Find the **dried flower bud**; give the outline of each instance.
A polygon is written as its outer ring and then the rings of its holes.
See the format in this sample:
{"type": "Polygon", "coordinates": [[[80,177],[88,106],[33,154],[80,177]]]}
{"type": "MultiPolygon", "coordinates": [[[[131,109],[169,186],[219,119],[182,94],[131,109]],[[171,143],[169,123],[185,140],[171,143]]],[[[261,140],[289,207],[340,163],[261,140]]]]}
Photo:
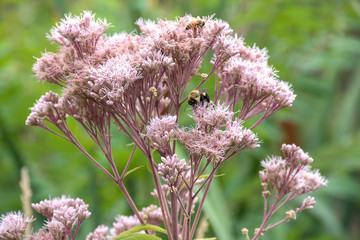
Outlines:
{"type": "MultiPolygon", "coordinates": [[[[259,228],[255,228],[254,233],[254,235],[258,235],[256,234],[261,230],[259,228]]],[[[262,236],[263,236],[263,233],[259,234],[262,236]]]]}
{"type": "Polygon", "coordinates": [[[202,73],[199,75],[203,78],[207,78],[208,76],[208,74],[204,73],[202,73]]]}
{"type": "Polygon", "coordinates": [[[157,92],[157,89],[153,86],[149,88],[149,91],[155,93],[153,92],[157,92]]]}
{"type": "Polygon", "coordinates": [[[267,190],[262,192],[262,197],[266,198],[267,197],[270,195],[270,191],[267,190]]]}
{"type": "Polygon", "coordinates": [[[290,210],[286,212],[286,216],[290,219],[296,220],[296,214],[294,210],[290,210]]]}
{"type": "Polygon", "coordinates": [[[249,232],[247,228],[242,228],[241,233],[242,231],[242,235],[246,236],[246,240],[249,240],[249,237],[248,232],[249,232]]]}

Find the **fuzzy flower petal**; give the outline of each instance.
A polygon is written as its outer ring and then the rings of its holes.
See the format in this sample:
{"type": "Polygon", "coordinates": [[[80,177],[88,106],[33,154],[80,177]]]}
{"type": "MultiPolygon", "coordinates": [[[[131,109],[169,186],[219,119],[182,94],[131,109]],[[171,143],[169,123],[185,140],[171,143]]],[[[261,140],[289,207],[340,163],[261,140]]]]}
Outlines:
{"type": "Polygon", "coordinates": [[[160,118],[156,117],[151,120],[149,124],[149,125],[146,126],[146,132],[145,136],[146,136],[152,141],[155,146],[164,146],[164,145],[169,143],[170,138],[174,136],[174,129],[177,124],[176,121],[176,116],[167,115],[169,116],[164,116],[160,118]]]}
{"type": "Polygon", "coordinates": [[[27,227],[28,223],[33,221],[33,219],[24,218],[23,214],[19,211],[20,212],[10,212],[5,215],[1,215],[0,220],[0,239],[18,240],[22,240],[23,239],[23,235],[27,227]]]}

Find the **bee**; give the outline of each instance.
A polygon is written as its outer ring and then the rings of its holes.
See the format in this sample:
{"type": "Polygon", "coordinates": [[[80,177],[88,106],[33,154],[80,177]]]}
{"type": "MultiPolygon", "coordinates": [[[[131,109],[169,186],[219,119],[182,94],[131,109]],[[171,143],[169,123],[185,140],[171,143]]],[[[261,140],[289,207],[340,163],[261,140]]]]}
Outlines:
{"type": "Polygon", "coordinates": [[[186,30],[193,29],[196,27],[198,28],[202,28],[205,24],[205,21],[201,20],[203,19],[198,18],[194,18],[192,19],[191,19],[186,27],[186,30]]]}
{"type": "Polygon", "coordinates": [[[207,92],[206,93],[207,89],[202,89],[196,90],[191,91],[189,95],[188,96],[188,104],[193,107],[193,109],[197,108],[201,103],[202,106],[205,102],[209,103],[210,102],[210,98],[207,92]]]}

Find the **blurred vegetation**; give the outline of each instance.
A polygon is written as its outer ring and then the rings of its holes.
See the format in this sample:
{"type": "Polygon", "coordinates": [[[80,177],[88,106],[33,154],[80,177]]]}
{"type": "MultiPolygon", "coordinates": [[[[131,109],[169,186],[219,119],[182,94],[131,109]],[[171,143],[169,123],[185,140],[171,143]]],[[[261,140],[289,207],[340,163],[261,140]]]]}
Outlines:
{"type": "MultiPolygon", "coordinates": [[[[54,87],[49,84],[41,84],[34,79],[31,69],[36,57],[40,57],[42,51],[56,51],[56,45],[49,42],[45,36],[53,25],[66,13],[78,14],[85,10],[91,10],[100,18],[106,18],[114,25],[107,33],[126,31],[130,32],[137,28],[133,23],[140,17],[152,19],[163,18],[174,19],[187,13],[197,16],[216,14],[216,17],[229,22],[234,31],[244,36],[247,44],[268,48],[271,63],[279,72],[280,79],[291,82],[298,97],[293,107],[279,112],[255,129],[263,143],[260,149],[243,152],[224,165],[218,173],[225,173],[225,176],[217,178],[206,201],[205,214],[209,217],[210,225],[207,236],[218,236],[219,240],[240,239],[242,227],[247,227],[251,231],[261,223],[262,215],[261,187],[258,178],[259,162],[268,155],[279,155],[282,142],[298,144],[315,159],[314,168],[319,168],[322,174],[329,179],[328,187],[314,193],[317,203],[314,209],[299,214],[296,221],[285,223],[269,231],[262,239],[360,239],[359,225],[360,221],[360,110],[360,3],[356,0],[330,0],[326,1],[312,0],[250,0],[180,0],[176,1],[154,0],[105,1],[97,0],[50,0],[1,0],[0,6],[0,214],[21,209],[19,179],[21,166],[29,167],[34,202],[63,194],[84,199],[93,215],[81,226],[79,240],[83,238],[99,224],[111,225],[116,214],[132,214],[127,203],[118,189],[106,176],[71,144],[39,128],[26,127],[24,122],[34,102],[43,94],[54,87]]],[[[140,208],[154,202],[149,193],[153,188],[147,168],[143,167],[129,176],[126,185],[140,208]]],[[[125,136],[117,134],[114,140],[114,155],[118,159],[120,169],[132,149],[125,146],[129,141],[125,136]]],[[[102,159],[101,154],[74,123],[72,128],[80,135],[80,139],[97,159],[102,159]]],[[[132,168],[146,164],[140,152],[136,153],[132,168]]],[[[296,204],[286,207],[282,213],[301,204],[301,200],[296,204]]],[[[36,214],[38,220],[35,229],[39,228],[42,218],[36,214]]]]}

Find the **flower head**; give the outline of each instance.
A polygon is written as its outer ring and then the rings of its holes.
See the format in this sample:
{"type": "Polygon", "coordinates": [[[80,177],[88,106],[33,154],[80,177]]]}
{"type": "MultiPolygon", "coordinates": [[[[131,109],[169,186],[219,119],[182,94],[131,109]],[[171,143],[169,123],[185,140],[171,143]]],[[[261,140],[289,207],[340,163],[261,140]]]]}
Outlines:
{"type": "Polygon", "coordinates": [[[194,113],[194,120],[196,123],[198,128],[202,129],[211,128],[217,128],[221,127],[224,122],[227,122],[232,121],[234,114],[235,113],[229,110],[229,106],[227,106],[223,104],[218,104],[220,105],[211,105],[208,107],[198,107],[194,113]]]}
{"type": "Polygon", "coordinates": [[[306,209],[310,209],[314,207],[312,206],[314,206],[316,202],[314,197],[309,196],[307,197],[303,200],[303,202],[301,208],[306,209]]]}
{"type": "Polygon", "coordinates": [[[85,11],[79,16],[72,16],[71,14],[65,15],[65,17],[52,29],[48,38],[62,45],[67,46],[72,45],[74,49],[78,51],[80,57],[84,57],[83,53],[89,54],[93,52],[96,45],[100,38],[103,34],[109,25],[105,20],[95,19],[95,15],[89,11],[85,11]]]}
{"type": "Polygon", "coordinates": [[[140,215],[144,221],[145,222],[150,224],[159,226],[159,225],[163,223],[163,218],[161,210],[159,207],[151,204],[150,206],[146,207],[141,210],[140,215]]]}
{"type": "Polygon", "coordinates": [[[94,232],[88,234],[86,238],[86,240],[105,240],[107,239],[107,235],[109,231],[109,229],[108,227],[103,225],[99,225],[94,231],[94,232]]]}
{"type": "Polygon", "coordinates": [[[81,220],[81,221],[89,217],[90,217],[91,213],[87,211],[88,205],[81,199],[77,198],[75,199],[69,198],[63,195],[61,198],[57,198],[46,200],[41,201],[38,203],[31,205],[35,210],[46,217],[50,221],[55,215],[59,219],[63,219],[67,221],[67,218],[71,218],[75,217],[81,220]]]}
{"type": "Polygon", "coordinates": [[[113,223],[113,228],[110,229],[111,236],[116,236],[122,233],[123,232],[128,230],[140,224],[140,222],[136,216],[124,216],[120,215],[115,218],[116,222],[113,223]]]}
{"type": "Polygon", "coordinates": [[[158,166],[158,172],[159,174],[163,179],[167,185],[172,186],[174,185],[178,178],[181,173],[185,172],[190,169],[190,165],[189,167],[184,159],[179,160],[176,155],[175,153],[173,156],[161,157],[162,162],[158,166]]]}
{"type": "Polygon", "coordinates": [[[33,219],[26,218],[25,219],[23,215],[20,211],[18,212],[10,212],[5,215],[1,215],[0,220],[0,239],[18,240],[22,240],[23,239],[23,235],[27,227],[28,223],[33,221],[33,219]]]}
{"type": "Polygon", "coordinates": [[[285,158],[277,157],[270,157],[260,163],[265,169],[259,172],[262,183],[270,183],[271,185],[276,187],[281,194],[293,193],[298,196],[311,191],[318,189],[318,188],[327,184],[327,180],[320,174],[318,170],[312,170],[309,165],[312,161],[312,159],[309,155],[304,153],[303,150],[295,145],[289,145],[283,144],[282,149],[285,158]]]}
{"type": "Polygon", "coordinates": [[[106,100],[106,104],[110,105],[114,103],[123,99],[124,91],[126,91],[127,87],[137,80],[141,78],[138,72],[129,62],[126,58],[122,57],[114,57],[116,58],[111,58],[102,65],[97,66],[89,68],[87,87],[89,90],[89,96],[95,97],[100,103],[104,99],[106,100]]]}
{"type": "Polygon", "coordinates": [[[285,158],[287,158],[292,164],[299,165],[308,165],[313,162],[313,159],[299,147],[294,144],[290,145],[291,144],[283,144],[281,150],[283,153],[285,158]]]}
{"type": "Polygon", "coordinates": [[[59,100],[59,96],[51,91],[50,91],[44,95],[36,102],[35,106],[31,108],[31,113],[28,117],[26,121],[26,125],[31,126],[35,126],[40,125],[42,124],[42,120],[48,117],[54,119],[54,120],[63,117],[58,114],[58,112],[54,111],[54,107],[56,103],[57,104],[59,100]]]}
{"type": "Polygon", "coordinates": [[[150,123],[146,127],[145,136],[146,136],[151,140],[154,145],[160,147],[165,145],[169,143],[170,139],[174,136],[174,128],[175,128],[177,124],[176,120],[176,116],[166,115],[168,116],[156,117],[152,119],[151,119],[150,123]]]}

